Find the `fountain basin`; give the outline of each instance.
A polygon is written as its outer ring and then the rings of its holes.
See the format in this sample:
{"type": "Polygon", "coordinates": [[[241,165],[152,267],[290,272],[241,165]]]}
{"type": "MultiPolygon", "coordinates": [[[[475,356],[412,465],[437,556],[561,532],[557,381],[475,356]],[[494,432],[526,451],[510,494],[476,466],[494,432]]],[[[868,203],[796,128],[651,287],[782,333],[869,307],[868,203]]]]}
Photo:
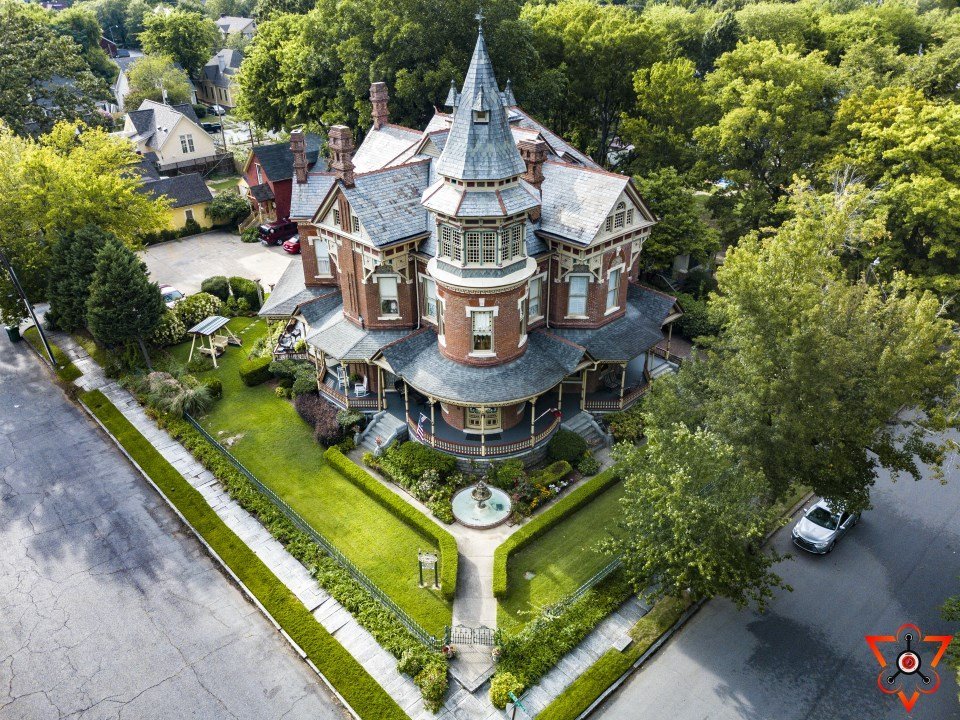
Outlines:
{"type": "Polygon", "coordinates": [[[472,495],[477,486],[473,485],[465,488],[456,493],[452,499],[452,511],[456,520],[467,527],[478,529],[484,529],[494,527],[502,523],[508,519],[512,511],[512,506],[509,496],[503,491],[494,487],[488,487],[491,496],[481,504],[472,495]]]}

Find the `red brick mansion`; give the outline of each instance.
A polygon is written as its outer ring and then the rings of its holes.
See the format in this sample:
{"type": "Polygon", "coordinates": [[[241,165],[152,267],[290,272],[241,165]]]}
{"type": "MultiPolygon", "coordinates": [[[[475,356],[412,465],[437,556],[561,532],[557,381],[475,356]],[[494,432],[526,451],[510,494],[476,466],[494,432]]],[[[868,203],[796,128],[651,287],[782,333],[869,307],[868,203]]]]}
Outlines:
{"type": "Polygon", "coordinates": [[[299,223],[303,263],[294,260],[260,313],[266,317],[287,319],[292,334],[281,339],[281,351],[295,346],[318,363],[320,390],[337,405],[390,415],[417,440],[462,457],[499,457],[527,454],[545,444],[561,422],[628,407],[646,390],[653,376],[669,369],[669,325],[680,315],[674,298],[637,284],[638,258],[655,220],[629,177],[608,172],[527,115],[516,103],[509,83],[500,91],[481,31],[462,89],[451,88],[446,103],[450,114],[437,112],[422,132],[389,123],[387,86],[378,82],[371,87],[373,126],[357,149],[349,128],[335,125],[328,134],[329,170],[310,171],[302,132],[291,137],[294,171],[290,217],[299,223]]]}

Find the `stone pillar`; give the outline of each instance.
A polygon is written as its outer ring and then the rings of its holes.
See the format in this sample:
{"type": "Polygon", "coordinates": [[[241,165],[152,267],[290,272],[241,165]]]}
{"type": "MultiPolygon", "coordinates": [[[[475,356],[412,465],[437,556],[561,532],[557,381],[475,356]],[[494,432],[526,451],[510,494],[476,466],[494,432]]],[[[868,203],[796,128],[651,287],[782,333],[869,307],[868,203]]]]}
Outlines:
{"type": "Polygon", "coordinates": [[[386,84],[382,82],[376,82],[371,85],[370,90],[370,97],[372,108],[373,128],[378,130],[389,122],[388,93],[386,84]]]}
{"type": "Polygon", "coordinates": [[[336,125],[329,128],[328,143],[331,154],[331,166],[337,178],[343,182],[346,187],[354,187],[354,166],[352,162],[352,157],[355,146],[352,133],[349,127],[342,125],[336,125]]]}
{"type": "Polygon", "coordinates": [[[303,184],[307,182],[307,174],[308,170],[306,154],[304,132],[300,129],[291,131],[290,141],[290,145],[293,156],[293,166],[296,184],[303,184]]]}

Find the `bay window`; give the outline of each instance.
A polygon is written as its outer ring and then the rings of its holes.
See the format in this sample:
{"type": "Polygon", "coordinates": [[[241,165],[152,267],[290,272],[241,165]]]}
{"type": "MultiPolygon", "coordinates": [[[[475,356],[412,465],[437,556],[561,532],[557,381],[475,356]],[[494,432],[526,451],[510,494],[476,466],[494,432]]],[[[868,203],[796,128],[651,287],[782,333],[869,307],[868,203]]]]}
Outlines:
{"type": "Polygon", "coordinates": [[[568,303],[567,316],[585,316],[587,313],[587,303],[589,276],[585,275],[570,275],[568,285],[568,303]]]}

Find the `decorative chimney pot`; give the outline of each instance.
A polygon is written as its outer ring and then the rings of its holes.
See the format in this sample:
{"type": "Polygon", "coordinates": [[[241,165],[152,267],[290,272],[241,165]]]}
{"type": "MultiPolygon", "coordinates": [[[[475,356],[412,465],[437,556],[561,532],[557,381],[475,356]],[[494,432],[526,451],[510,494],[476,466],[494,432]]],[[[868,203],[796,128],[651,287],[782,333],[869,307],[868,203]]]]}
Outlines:
{"type": "Polygon", "coordinates": [[[352,132],[349,127],[342,125],[335,125],[330,128],[328,139],[328,143],[331,155],[331,166],[337,178],[341,180],[346,187],[354,187],[354,166],[352,162],[352,156],[355,147],[352,132]]]}
{"type": "Polygon", "coordinates": [[[293,158],[293,166],[295,179],[298,184],[303,184],[307,182],[307,174],[308,170],[304,134],[302,129],[298,129],[291,132],[290,141],[290,145],[293,158]]]}
{"type": "Polygon", "coordinates": [[[389,122],[389,113],[388,102],[389,98],[387,86],[384,82],[376,82],[371,85],[370,90],[370,98],[372,106],[373,129],[379,129],[389,122]]]}

